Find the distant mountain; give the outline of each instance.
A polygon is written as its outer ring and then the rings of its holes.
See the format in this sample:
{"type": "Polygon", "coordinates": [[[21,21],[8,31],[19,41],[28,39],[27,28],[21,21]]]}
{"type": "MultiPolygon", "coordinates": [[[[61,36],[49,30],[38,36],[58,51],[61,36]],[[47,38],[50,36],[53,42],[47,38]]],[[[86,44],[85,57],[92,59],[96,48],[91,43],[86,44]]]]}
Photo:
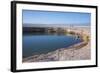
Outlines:
{"type": "Polygon", "coordinates": [[[70,27],[83,26],[90,26],[87,24],[88,25],[84,24],[23,24],[23,27],[70,27]]]}

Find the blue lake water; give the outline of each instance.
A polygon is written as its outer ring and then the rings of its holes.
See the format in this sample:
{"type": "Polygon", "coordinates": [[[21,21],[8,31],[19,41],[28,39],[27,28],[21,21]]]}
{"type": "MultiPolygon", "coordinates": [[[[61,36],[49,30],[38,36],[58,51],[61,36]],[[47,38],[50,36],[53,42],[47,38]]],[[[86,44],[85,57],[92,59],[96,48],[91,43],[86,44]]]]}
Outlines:
{"type": "Polygon", "coordinates": [[[62,35],[64,36],[60,35],[62,36],[52,35],[54,36],[50,35],[23,35],[23,57],[26,57],[38,54],[46,53],[57,50],[57,49],[62,48],[68,47],[76,43],[78,43],[82,41],[80,38],[76,39],[75,36],[66,36],[62,35]]]}

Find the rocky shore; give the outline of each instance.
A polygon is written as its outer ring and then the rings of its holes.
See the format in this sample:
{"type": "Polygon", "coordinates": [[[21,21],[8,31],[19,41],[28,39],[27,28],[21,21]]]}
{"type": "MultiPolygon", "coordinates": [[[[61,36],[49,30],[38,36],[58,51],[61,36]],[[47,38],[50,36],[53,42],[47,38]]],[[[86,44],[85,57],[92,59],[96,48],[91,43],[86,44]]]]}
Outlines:
{"type": "Polygon", "coordinates": [[[75,44],[71,46],[66,48],[62,48],[55,50],[55,51],[44,54],[39,55],[35,55],[25,58],[23,58],[23,63],[34,62],[42,62],[57,61],[63,61],[67,60],[65,61],[70,60],[86,60],[91,59],[91,52],[90,37],[90,28],[86,28],[83,27],[79,28],[72,28],[71,31],[75,31],[74,32],[79,34],[80,35],[81,35],[82,40],[83,38],[83,42],[75,44]],[[88,35],[88,39],[87,41],[87,37],[88,35]]]}
{"type": "Polygon", "coordinates": [[[41,62],[54,61],[58,61],[71,60],[84,60],[91,59],[91,55],[89,54],[91,53],[90,50],[90,41],[89,43],[83,42],[82,43],[76,44],[67,48],[62,48],[52,52],[46,53],[48,54],[34,55],[27,58],[24,58],[23,60],[24,64],[26,62],[41,62]]]}

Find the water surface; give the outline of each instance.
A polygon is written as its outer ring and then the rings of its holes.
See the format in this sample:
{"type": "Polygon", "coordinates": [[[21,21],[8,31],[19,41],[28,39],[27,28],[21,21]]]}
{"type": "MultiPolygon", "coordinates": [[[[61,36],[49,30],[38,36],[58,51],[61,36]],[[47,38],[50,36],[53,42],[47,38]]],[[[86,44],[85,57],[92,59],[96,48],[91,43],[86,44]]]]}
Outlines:
{"type": "Polygon", "coordinates": [[[71,36],[67,35],[68,36],[63,35],[57,36],[59,35],[32,35],[26,34],[24,35],[23,36],[23,57],[26,57],[38,54],[48,53],[49,52],[54,51],[60,48],[65,48],[70,46],[76,43],[78,43],[82,41],[80,38],[75,39],[77,38],[75,36],[71,36]]]}

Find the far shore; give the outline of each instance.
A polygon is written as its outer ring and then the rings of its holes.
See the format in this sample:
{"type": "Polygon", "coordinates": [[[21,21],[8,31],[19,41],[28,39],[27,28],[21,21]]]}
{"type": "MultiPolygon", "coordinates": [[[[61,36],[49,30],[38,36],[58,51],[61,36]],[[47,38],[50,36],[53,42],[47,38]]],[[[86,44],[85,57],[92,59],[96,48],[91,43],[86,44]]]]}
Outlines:
{"type": "Polygon", "coordinates": [[[91,38],[90,35],[91,35],[90,32],[90,26],[89,28],[81,27],[76,28],[78,27],[74,27],[72,28],[67,28],[66,30],[70,32],[71,31],[75,32],[75,34],[78,34],[83,40],[83,42],[75,44],[69,47],[65,48],[60,48],[52,52],[46,53],[48,54],[35,55],[25,58],[23,58],[23,63],[25,63],[30,62],[28,63],[33,62],[41,62],[56,61],[60,61],[75,60],[86,60],[91,59],[91,49],[90,45],[91,47],[90,41],[91,43],[90,38],[91,38]]]}

